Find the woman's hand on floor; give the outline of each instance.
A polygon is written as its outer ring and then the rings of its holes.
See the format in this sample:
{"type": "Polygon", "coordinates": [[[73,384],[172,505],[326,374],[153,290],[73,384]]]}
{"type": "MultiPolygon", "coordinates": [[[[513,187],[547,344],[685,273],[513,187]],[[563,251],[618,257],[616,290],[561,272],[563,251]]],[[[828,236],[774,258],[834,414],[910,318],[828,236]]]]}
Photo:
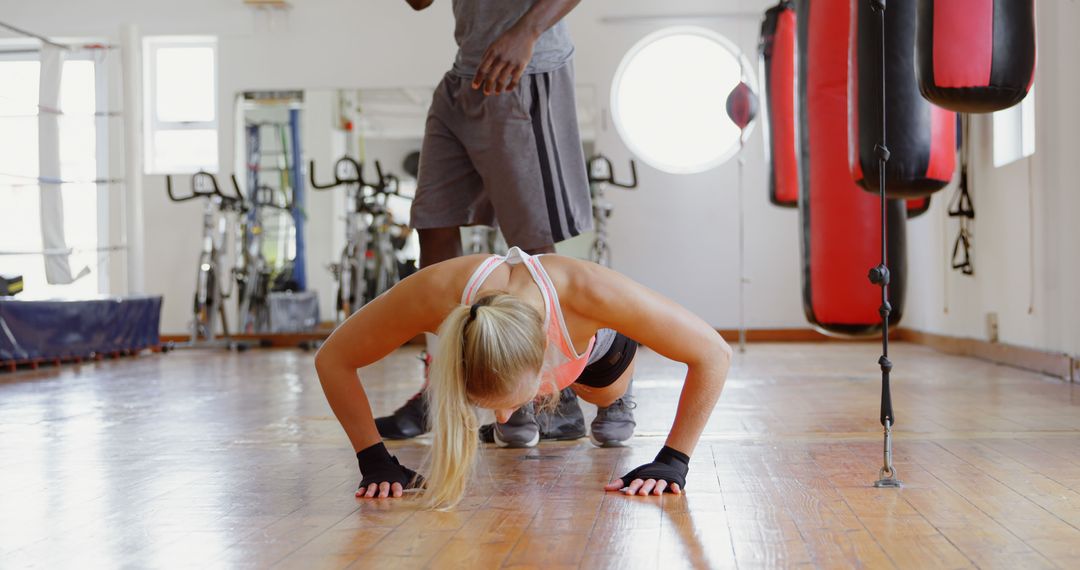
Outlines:
{"type": "Polygon", "coordinates": [[[677,495],[682,493],[679,483],[673,483],[669,484],[667,480],[646,479],[648,480],[636,479],[632,480],[628,485],[624,485],[622,478],[615,481],[604,486],[604,490],[609,492],[614,491],[620,491],[627,495],[635,495],[646,496],[652,494],[657,496],[661,495],[667,490],[672,493],[677,495]]]}
{"type": "Polygon", "coordinates": [[[369,484],[366,488],[362,486],[357,490],[355,496],[358,498],[385,498],[389,497],[400,498],[403,494],[403,487],[401,483],[396,482],[392,483],[384,482],[378,484],[374,483],[369,484]]]}
{"type": "Polygon", "coordinates": [[[688,472],[689,455],[665,445],[652,462],[640,466],[632,470],[615,481],[605,486],[605,491],[617,491],[621,490],[628,495],[661,495],[666,491],[676,494],[680,494],[685,486],[686,476],[688,472]]]}
{"type": "Polygon", "coordinates": [[[424,478],[411,469],[401,465],[395,457],[389,453],[384,444],[380,442],[356,453],[360,470],[363,477],[355,496],[359,498],[374,498],[401,497],[406,489],[418,489],[424,486],[424,478]]]}

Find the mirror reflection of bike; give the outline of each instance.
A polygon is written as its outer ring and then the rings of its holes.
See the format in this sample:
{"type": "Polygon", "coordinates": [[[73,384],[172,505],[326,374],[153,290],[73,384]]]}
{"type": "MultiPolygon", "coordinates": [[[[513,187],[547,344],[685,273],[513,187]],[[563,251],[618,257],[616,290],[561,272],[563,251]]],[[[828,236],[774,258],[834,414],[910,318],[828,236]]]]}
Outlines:
{"type": "Polygon", "coordinates": [[[636,164],[633,160],[630,161],[631,181],[627,183],[616,181],[610,159],[602,155],[596,155],[588,160],[588,174],[592,197],[595,237],[590,252],[589,260],[607,267],[611,267],[611,256],[607,233],[607,222],[613,211],[613,205],[606,200],[605,191],[609,185],[625,189],[633,189],[637,187],[638,183],[636,164]]]}
{"type": "MultiPolygon", "coordinates": [[[[266,219],[291,219],[292,204],[285,193],[267,186],[261,186],[246,194],[249,198],[241,201],[241,214],[236,228],[233,276],[238,288],[238,329],[245,334],[263,333],[269,330],[269,293],[275,289],[274,282],[281,272],[271,264],[267,258],[264,241],[266,234],[266,219]]],[[[236,196],[243,198],[244,194],[234,174],[232,181],[236,196]]]]}
{"type": "Polygon", "coordinates": [[[399,182],[396,176],[384,173],[379,162],[375,160],[376,178],[371,183],[363,178],[363,164],[347,156],[338,160],[334,165],[332,182],[317,183],[314,160],[309,163],[309,175],[312,189],[326,190],[343,186],[346,190],[346,240],[337,263],[331,264],[329,268],[338,284],[336,304],[338,322],[342,321],[366,303],[389,289],[400,279],[415,271],[415,260],[403,259],[401,252],[411,231],[410,227],[395,220],[387,204],[391,197],[412,200],[399,192],[399,182]]]}

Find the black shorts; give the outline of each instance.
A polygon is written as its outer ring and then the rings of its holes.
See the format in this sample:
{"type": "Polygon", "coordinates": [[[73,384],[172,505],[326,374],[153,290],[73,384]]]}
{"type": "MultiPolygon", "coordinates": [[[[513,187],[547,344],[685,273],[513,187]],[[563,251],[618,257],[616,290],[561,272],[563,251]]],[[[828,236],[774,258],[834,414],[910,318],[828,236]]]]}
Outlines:
{"type": "Polygon", "coordinates": [[[638,343],[632,339],[616,332],[616,336],[606,354],[595,362],[587,366],[574,383],[594,388],[604,388],[611,385],[622,375],[632,362],[636,354],[638,343]]]}

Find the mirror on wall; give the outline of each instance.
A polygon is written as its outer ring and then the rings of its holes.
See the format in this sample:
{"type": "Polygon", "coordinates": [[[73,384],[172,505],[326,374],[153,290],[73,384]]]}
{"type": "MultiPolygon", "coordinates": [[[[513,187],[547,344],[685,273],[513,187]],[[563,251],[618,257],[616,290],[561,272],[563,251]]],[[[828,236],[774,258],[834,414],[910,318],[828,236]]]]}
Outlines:
{"type": "MultiPolygon", "coordinates": [[[[302,207],[289,203],[296,216],[284,215],[266,224],[264,251],[280,273],[296,272],[297,260],[302,258],[306,267],[306,289],[318,292],[322,320],[340,322],[358,308],[418,268],[419,246],[417,234],[409,229],[409,213],[416,186],[420,151],[434,86],[405,86],[367,89],[315,89],[302,92],[247,92],[238,97],[236,167],[245,189],[255,187],[261,200],[294,198],[298,189],[302,189],[302,207]]],[[[579,126],[586,155],[591,157],[602,120],[595,87],[588,84],[577,86],[579,126]]],[[[506,244],[494,228],[462,228],[464,252],[505,252],[506,244]]],[[[559,244],[559,252],[586,258],[593,240],[590,234],[559,244]]]]}
{"type": "MultiPolygon", "coordinates": [[[[306,92],[308,109],[314,118],[315,104],[327,110],[321,113],[325,120],[308,122],[316,140],[312,144],[312,160],[328,166],[343,156],[352,157],[374,173],[375,163],[400,180],[400,193],[411,198],[415,189],[418,160],[428,111],[434,90],[434,86],[420,87],[404,87],[361,89],[315,90],[306,92]]],[[[594,153],[596,136],[601,127],[601,114],[595,85],[577,85],[577,115],[585,154],[590,157],[594,153]]],[[[506,246],[497,231],[480,226],[462,229],[465,252],[504,251],[506,246]]],[[[397,221],[408,224],[408,201],[390,199],[391,211],[397,221]]],[[[560,251],[566,249],[569,255],[585,255],[587,245],[579,247],[574,242],[560,245],[560,251]]],[[[418,259],[418,245],[414,239],[408,241],[408,257],[418,259]]]]}
{"type": "Polygon", "coordinates": [[[258,255],[269,277],[268,288],[273,291],[304,289],[302,252],[298,229],[303,226],[303,150],[301,142],[303,91],[280,91],[266,92],[243,92],[237,100],[237,145],[235,179],[248,207],[246,219],[257,234],[248,238],[258,238],[257,251],[251,253],[258,255]]]}

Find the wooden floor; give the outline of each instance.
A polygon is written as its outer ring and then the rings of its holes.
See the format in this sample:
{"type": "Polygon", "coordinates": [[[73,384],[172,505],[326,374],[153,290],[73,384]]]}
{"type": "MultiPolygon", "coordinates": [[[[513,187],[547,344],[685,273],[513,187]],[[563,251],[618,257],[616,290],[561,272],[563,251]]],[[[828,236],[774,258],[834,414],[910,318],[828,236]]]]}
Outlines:
{"type": "MultiPolygon", "coordinates": [[[[414,500],[357,501],[352,495],[359,480],[355,460],[319,389],[310,353],[288,350],[231,353],[194,351],[0,375],[0,567],[81,568],[439,568],[552,567],[585,568],[765,568],[801,566],[823,568],[1080,568],[1080,385],[904,344],[895,345],[896,464],[905,489],[872,489],[881,460],[878,347],[872,344],[762,344],[741,355],[705,436],[693,457],[686,496],[631,498],[601,492],[600,485],[655,454],[670,423],[680,383],[680,366],[645,352],[637,379],[639,435],[629,449],[596,449],[585,440],[522,450],[485,449],[481,481],[456,513],[419,511],[414,500]]],[[[417,388],[419,371],[415,349],[406,349],[362,373],[379,413],[389,412],[417,388]]],[[[419,464],[428,444],[426,440],[390,444],[404,464],[419,464]]]]}

